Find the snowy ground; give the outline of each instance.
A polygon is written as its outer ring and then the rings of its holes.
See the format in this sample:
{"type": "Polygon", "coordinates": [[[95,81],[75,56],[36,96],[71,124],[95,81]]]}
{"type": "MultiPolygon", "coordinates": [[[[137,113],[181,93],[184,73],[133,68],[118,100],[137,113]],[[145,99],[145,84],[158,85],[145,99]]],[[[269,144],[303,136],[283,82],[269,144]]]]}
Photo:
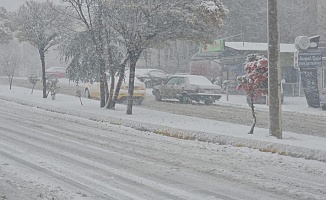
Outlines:
{"type": "Polygon", "coordinates": [[[130,116],[125,114],[125,106],[117,104],[117,110],[112,111],[99,108],[99,101],[83,99],[83,107],[77,98],[59,94],[55,100],[41,98],[41,92],[36,90],[32,96],[29,89],[15,87],[10,91],[7,86],[0,86],[0,199],[21,200],[51,200],[74,199],[82,200],[107,199],[151,199],[236,200],[288,200],[293,199],[300,200],[309,199],[326,200],[326,163],[259,151],[255,149],[188,140],[184,140],[158,135],[173,130],[168,127],[203,136],[210,137],[223,135],[231,140],[238,138],[250,145],[250,141],[263,142],[270,144],[287,144],[292,147],[305,148],[309,151],[325,151],[324,138],[311,137],[284,132],[285,140],[279,140],[268,136],[268,130],[258,129],[254,136],[245,134],[249,127],[148,110],[135,106],[134,114],[130,116]],[[157,135],[144,130],[153,128],[157,135]],[[124,127],[119,124],[132,126],[140,130],[124,127]],[[160,129],[163,125],[167,129],[160,129]]]}
{"type": "MultiPolygon", "coordinates": [[[[55,101],[41,98],[41,92],[36,90],[32,96],[29,89],[16,87],[10,91],[7,86],[0,86],[0,98],[21,103],[22,104],[62,113],[67,113],[71,115],[80,116],[89,119],[123,125],[135,128],[141,130],[155,132],[159,134],[188,139],[192,139],[236,146],[245,146],[258,149],[262,151],[274,152],[291,156],[318,160],[326,162],[326,138],[304,135],[288,132],[284,132],[282,141],[270,136],[267,129],[255,128],[255,135],[250,135],[246,134],[250,127],[248,126],[233,124],[211,120],[197,118],[150,110],[138,107],[134,107],[133,115],[125,115],[126,106],[122,105],[118,105],[115,111],[108,110],[99,108],[99,102],[95,100],[82,99],[84,105],[82,106],[77,98],[69,96],[58,94],[55,101]]],[[[296,100],[284,106],[284,109],[311,114],[325,115],[325,111],[311,109],[306,106],[303,98],[294,98],[296,100]]],[[[234,107],[241,106],[247,106],[241,97],[234,96],[230,96],[229,101],[222,99],[220,103],[226,104],[234,107]]],[[[267,109],[267,105],[256,105],[260,109],[267,109]]]]}

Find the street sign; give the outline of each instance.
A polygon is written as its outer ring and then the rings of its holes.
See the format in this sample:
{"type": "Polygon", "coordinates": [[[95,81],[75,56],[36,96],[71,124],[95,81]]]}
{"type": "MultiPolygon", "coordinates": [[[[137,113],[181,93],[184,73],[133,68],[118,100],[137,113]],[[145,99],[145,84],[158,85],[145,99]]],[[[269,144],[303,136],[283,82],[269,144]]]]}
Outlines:
{"type": "Polygon", "coordinates": [[[322,65],[322,53],[320,52],[299,52],[298,55],[298,67],[299,65],[300,69],[309,68],[316,68],[322,65]]]}

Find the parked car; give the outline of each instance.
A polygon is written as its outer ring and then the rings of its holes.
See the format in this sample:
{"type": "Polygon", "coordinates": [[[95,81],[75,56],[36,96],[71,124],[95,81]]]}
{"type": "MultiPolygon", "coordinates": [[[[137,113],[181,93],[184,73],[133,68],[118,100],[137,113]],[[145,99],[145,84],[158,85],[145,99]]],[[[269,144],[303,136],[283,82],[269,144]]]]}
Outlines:
{"type": "Polygon", "coordinates": [[[221,98],[221,87],[217,85],[212,84],[207,78],[203,76],[193,75],[172,75],[165,84],[154,87],[152,92],[155,97],[156,101],[160,101],[163,99],[178,99],[180,103],[189,103],[193,100],[197,102],[203,102],[207,105],[209,105],[221,98]]]}
{"type": "Polygon", "coordinates": [[[63,67],[50,67],[49,69],[45,70],[45,73],[46,77],[57,78],[64,78],[66,75],[66,69],[63,67]]]}
{"type": "MultiPolygon", "coordinates": [[[[99,80],[94,80],[96,81],[89,81],[85,86],[84,93],[86,98],[91,98],[100,99],[100,84],[99,80]]],[[[146,95],[145,84],[141,82],[136,78],[135,77],[134,86],[134,96],[133,94],[134,100],[133,98],[134,104],[142,105],[141,104],[143,100],[144,100],[146,95]]],[[[117,101],[118,99],[118,103],[126,103],[128,98],[129,76],[126,76],[121,86],[118,96],[117,101]]],[[[110,82],[109,77],[110,77],[107,73],[108,83],[108,84],[110,88],[110,82]]],[[[116,83],[118,79],[118,77],[117,76],[116,79],[116,83]]]]}
{"type": "Polygon", "coordinates": [[[153,86],[160,85],[168,79],[169,75],[165,72],[161,70],[157,69],[136,69],[135,71],[135,75],[139,80],[145,84],[146,88],[152,88],[153,86]]]}
{"type": "Polygon", "coordinates": [[[320,105],[322,109],[322,110],[326,110],[326,87],[324,88],[323,89],[320,94],[320,105]]]}

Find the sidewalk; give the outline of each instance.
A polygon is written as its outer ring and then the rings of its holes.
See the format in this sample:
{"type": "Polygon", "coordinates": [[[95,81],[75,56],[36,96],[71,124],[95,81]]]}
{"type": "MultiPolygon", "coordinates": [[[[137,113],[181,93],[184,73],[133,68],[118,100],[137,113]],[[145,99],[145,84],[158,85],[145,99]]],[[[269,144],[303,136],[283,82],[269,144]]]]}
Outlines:
{"type": "Polygon", "coordinates": [[[317,160],[326,162],[326,138],[305,135],[288,132],[283,132],[283,138],[282,140],[269,136],[268,129],[256,128],[253,135],[247,134],[251,126],[247,126],[210,120],[150,110],[135,106],[133,110],[133,115],[125,115],[126,105],[117,105],[115,111],[99,108],[99,101],[96,100],[82,99],[84,105],[82,106],[78,98],[70,96],[58,94],[53,102],[52,98],[43,99],[41,91],[35,90],[33,95],[30,89],[15,87],[10,91],[8,86],[0,85],[0,106],[2,100],[14,102],[28,106],[55,112],[62,113],[97,121],[110,123],[114,125],[122,125],[144,131],[149,131],[157,134],[190,140],[197,140],[241,147],[246,147],[258,149],[265,152],[280,153],[278,154],[317,160]]]}

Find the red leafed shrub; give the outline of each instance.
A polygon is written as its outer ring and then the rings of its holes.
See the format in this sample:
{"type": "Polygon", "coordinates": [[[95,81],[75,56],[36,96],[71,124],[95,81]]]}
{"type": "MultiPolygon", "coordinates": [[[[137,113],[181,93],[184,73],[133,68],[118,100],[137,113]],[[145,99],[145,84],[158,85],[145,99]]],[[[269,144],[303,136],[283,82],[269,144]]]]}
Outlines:
{"type": "Polygon", "coordinates": [[[262,56],[260,56],[257,54],[251,54],[247,56],[247,57],[244,69],[247,73],[245,75],[237,77],[238,82],[239,84],[237,87],[238,90],[243,89],[248,96],[253,98],[256,99],[263,94],[267,94],[268,90],[268,60],[262,56]]]}
{"type": "Polygon", "coordinates": [[[247,95],[247,96],[249,100],[248,102],[251,108],[253,117],[253,121],[251,129],[249,133],[249,134],[253,134],[254,129],[256,122],[256,118],[254,108],[254,101],[258,99],[257,98],[263,94],[267,94],[268,92],[268,60],[262,56],[261,56],[257,54],[251,54],[247,56],[247,57],[244,69],[247,73],[245,75],[237,77],[238,82],[239,84],[237,87],[238,90],[243,89],[247,95]]]}

